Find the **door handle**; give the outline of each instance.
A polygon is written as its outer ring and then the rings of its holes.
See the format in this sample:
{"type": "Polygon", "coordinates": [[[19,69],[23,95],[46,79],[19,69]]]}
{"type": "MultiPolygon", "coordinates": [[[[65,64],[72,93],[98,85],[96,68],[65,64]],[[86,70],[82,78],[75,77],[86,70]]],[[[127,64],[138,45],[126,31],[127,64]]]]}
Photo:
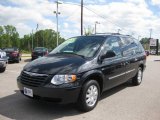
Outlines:
{"type": "Polygon", "coordinates": [[[136,59],[135,57],[135,61],[138,61],[137,57],[136,59]]]}
{"type": "Polygon", "coordinates": [[[125,63],[121,63],[121,66],[125,66],[127,64],[125,63]]]}
{"type": "Polygon", "coordinates": [[[126,64],[127,65],[131,63],[127,61],[126,64]]]}

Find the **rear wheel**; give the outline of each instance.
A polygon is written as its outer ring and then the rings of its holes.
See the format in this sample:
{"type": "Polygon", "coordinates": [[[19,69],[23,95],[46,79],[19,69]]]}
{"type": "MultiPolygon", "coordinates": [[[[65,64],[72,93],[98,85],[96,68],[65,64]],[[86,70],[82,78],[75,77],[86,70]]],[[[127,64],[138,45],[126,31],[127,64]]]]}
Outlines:
{"type": "Polygon", "coordinates": [[[139,67],[136,75],[132,80],[132,84],[136,86],[141,84],[142,82],[143,75],[143,71],[141,67],[139,67]]]}
{"type": "Polygon", "coordinates": [[[77,104],[78,108],[82,111],[86,112],[91,110],[94,109],[98,102],[98,101],[100,94],[100,88],[98,82],[94,80],[90,80],[84,84],[82,88],[82,90],[79,97],[77,104]]]}
{"type": "Polygon", "coordinates": [[[0,69],[0,73],[3,73],[6,69],[6,67],[0,69]]]}
{"type": "Polygon", "coordinates": [[[19,59],[15,62],[19,63],[21,59],[22,58],[17,58],[19,59]]]}

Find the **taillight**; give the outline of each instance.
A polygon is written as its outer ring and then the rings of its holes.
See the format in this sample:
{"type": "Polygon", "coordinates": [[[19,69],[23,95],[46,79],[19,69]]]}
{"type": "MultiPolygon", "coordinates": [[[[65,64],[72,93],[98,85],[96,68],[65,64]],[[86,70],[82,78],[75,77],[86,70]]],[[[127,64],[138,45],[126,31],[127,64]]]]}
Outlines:
{"type": "Polygon", "coordinates": [[[46,57],[48,55],[48,51],[46,51],[45,54],[46,57]]]}
{"type": "Polygon", "coordinates": [[[32,56],[34,56],[34,52],[32,52],[32,56]]]}
{"type": "Polygon", "coordinates": [[[147,54],[145,52],[145,59],[147,59],[147,54]]]}
{"type": "Polygon", "coordinates": [[[11,55],[15,57],[19,55],[18,54],[17,52],[12,52],[12,54],[11,55]]]}

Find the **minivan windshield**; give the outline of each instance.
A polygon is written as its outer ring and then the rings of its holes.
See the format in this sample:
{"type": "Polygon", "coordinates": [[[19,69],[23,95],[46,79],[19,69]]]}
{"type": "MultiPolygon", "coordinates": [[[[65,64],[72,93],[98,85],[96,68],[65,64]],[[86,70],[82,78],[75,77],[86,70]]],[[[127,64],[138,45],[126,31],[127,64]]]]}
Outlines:
{"type": "Polygon", "coordinates": [[[82,37],[77,37],[71,38],[67,40],[60,45],[51,52],[50,54],[62,54],[60,53],[67,54],[73,54],[89,58],[94,56],[97,52],[105,39],[104,37],[96,36],[80,36],[82,37]]]}

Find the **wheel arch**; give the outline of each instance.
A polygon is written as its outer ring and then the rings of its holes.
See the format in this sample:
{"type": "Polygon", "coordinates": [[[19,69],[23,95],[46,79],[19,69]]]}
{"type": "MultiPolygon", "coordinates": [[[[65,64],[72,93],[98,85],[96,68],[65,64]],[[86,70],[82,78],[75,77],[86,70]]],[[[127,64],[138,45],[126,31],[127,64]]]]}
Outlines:
{"type": "Polygon", "coordinates": [[[143,64],[141,64],[138,66],[142,68],[142,71],[144,71],[145,67],[145,65],[143,64]]]}
{"type": "Polygon", "coordinates": [[[87,81],[92,80],[96,80],[98,83],[100,87],[100,93],[104,92],[103,91],[104,85],[104,76],[102,72],[100,71],[99,71],[95,70],[97,71],[93,70],[95,71],[90,71],[84,74],[82,78],[83,78],[82,87],[87,81]]]}

